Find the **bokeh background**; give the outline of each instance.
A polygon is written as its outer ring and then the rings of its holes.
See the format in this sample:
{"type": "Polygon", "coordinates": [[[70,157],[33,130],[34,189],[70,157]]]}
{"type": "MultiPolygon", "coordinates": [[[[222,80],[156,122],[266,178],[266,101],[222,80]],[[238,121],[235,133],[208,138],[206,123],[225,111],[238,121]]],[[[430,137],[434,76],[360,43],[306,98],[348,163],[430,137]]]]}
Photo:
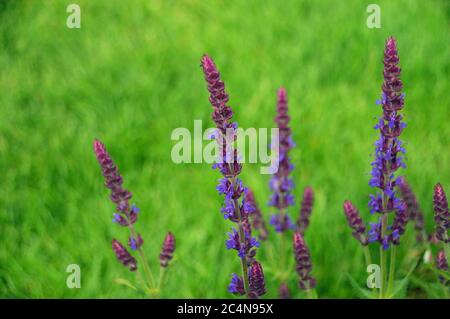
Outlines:
{"type": "MultiPolygon", "coordinates": [[[[450,72],[449,28],[450,2],[443,0],[376,1],[382,9],[382,29],[367,29],[366,22],[368,1],[156,1],[86,1],[2,1],[0,5],[0,297],[128,298],[141,297],[135,291],[115,283],[116,277],[134,281],[136,277],[117,262],[109,246],[113,236],[126,242],[126,231],[111,222],[113,209],[92,149],[93,138],[101,138],[125,176],[125,186],[134,193],[133,201],[142,210],[136,227],[146,240],[144,247],[154,269],[158,264],[158,255],[166,230],[172,231],[177,238],[176,258],[162,293],[165,298],[230,297],[226,289],[231,273],[239,271],[239,262],[234,251],[226,251],[224,241],[231,224],[220,215],[221,199],[215,190],[218,173],[207,164],[174,164],[170,157],[172,146],[171,131],[179,126],[193,129],[193,119],[200,119],[212,127],[208,97],[199,63],[203,53],[209,53],[215,60],[226,83],[237,123],[243,127],[273,127],[276,88],[284,85],[288,90],[294,140],[298,146],[291,152],[295,170],[297,204],[289,213],[296,219],[301,194],[306,184],[315,188],[316,200],[306,239],[311,251],[319,296],[333,298],[360,298],[347,273],[363,286],[367,277],[361,249],[351,235],[342,211],[343,200],[350,199],[356,203],[367,221],[374,221],[367,208],[371,154],[378,133],[372,128],[381,111],[374,101],[381,95],[383,42],[390,35],[397,37],[406,95],[405,115],[408,126],[403,135],[407,148],[407,169],[403,171],[415,191],[426,216],[427,230],[432,230],[432,187],[439,180],[450,192],[450,96],[448,87],[450,72]],[[81,289],[67,289],[65,268],[72,262],[81,266],[81,289]],[[68,29],[66,7],[73,2],[81,6],[81,29],[68,29]]],[[[277,237],[272,231],[270,239],[259,251],[268,283],[268,297],[277,297],[278,272],[277,237]]],[[[273,212],[266,205],[269,197],[268,176],[259,174],[259,165],[245,165],[241,178],[254,190],[265,217],[273,212]]],[[[406,296],[411,297],[439,297],[434,278],[419,270],[413,274],[406,296]]],[[[407,272],[411,264],[410,252],[414,249],[414,233],[411,227],[402,243],[399,278],[407,272]]],[[[296,279],[291,262],[289,286],[297,298],[296,279]]]]}

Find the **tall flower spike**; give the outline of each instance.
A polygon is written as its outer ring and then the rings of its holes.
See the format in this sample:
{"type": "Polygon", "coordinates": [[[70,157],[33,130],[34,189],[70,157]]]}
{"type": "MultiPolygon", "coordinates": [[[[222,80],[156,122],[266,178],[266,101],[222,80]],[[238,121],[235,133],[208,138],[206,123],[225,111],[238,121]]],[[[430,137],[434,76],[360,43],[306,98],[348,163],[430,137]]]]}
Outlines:
{"type": "Polygon", "coordinates": [[[403,200],[406,205],[408,217],[410,221],[414,222],[414,227],[417,233],[416,238],[417,242],[422,242],[426,240],[426,236],[424,226],[424,218],[423,213],[420,208],[418,202],[414,193],[404,177],[399,177],[396,183],[400,191],[403,200]]]}
{"type": "Polygon", "coordinates": [[[307,187],[304,192],[303,196],[303,200],[301,206],[299,217],[297,221],[297,223],[298,231],[302,234],[304,234],[309,225],[310,221],[310,216],[312,212],[312,209],[314,201],[314,195],[313,190],[311,187],[307,187]]]}
{"type": "Polygon", "coordinates": [[[265,282],[263,270],[261,264],[255,261],[251,266],[250,268],[249,275],[249,291],[248,295],[250,299],[255,299],[265,294],[266,292],[265,286],[265,282]]]}
{"type": "Polygon", "coordinates": [[[365,247],[368,243],[368,239],[366,235],[366,227],[363,222],[358,210],[356,208],[349,200],[345,201],[343,206],[345,215],[347,219],[349,225],[353,230],[352,235],[365,247]]]}
{"type": "Polygon", "coordinates": [[[268,231],[263,217],[258,205],[257,204],[252,190],[249,188],[246,193],[245,196],[246,202],[253,206],[254,210],[254,211],[251,215],[251,224],[254,230],[258,231],[259,233],[258,239],[262,240],[266,240],[268,236],[268,231]]]}
{"type": "Polygon", "coordinates": [[[291,137],[291,130],[289,126],[290,116],[289,118],[288,111],[287,93],[284,88],[280,88],[278,92],[277,110],[277,114],[275,118],[275,122],[279,130],[279,138],[278,142],[279,148],[279,166],[278,170],[273,176],[270,182],[270,188],[273,193],[268,205],[278,208],[278,213],[272,216],[271,223],[277,232],[283,232],[294,227],[285,209],[294,204],[294,199],[291,193],[294,187],[294,183],[290,177],[290,174],[294,167],[289,158],[289,151],[293,148],[294,144],[291,137]]]}
{"type": "Polygon", "coordinates": [[[116,209],[118,213],[115,213],[113,220],[122,226],[127,226],[136,222],[138,213],[138,209],[134,207],[130,209],[129,201],[132,197],[132,193],[122,187],[123,179],[117,167],[108,153],[103,143],[96,139],[94,142],[94,151],[98,161],[102,170],[102,173],[105,179],[105,186],[111,190],[111,201],[116,204],[116,209]]]}
{"type": "Polygon", "coordinates": [[[135,259],[119,241],[113,238],[112,243],[112,248],[118,260],[126,267],[133,271],[137,270],[137,263],[135,259]]]}
{"type": "MultiPolygon", "coordinates": [[[[384,215],[395,211],[399,217],[404,213],[403,201],[398,196],[396,192],[396,180],[395,173],[400,167],[405,168],[404,158],[405,150],[399,137],[406,125],[403,121],[403,116],[398,112],[403,109],[404,103],[404,95],[402,92],[403,85],[400,76],[401,70],[398,65],[399,59],[395,38],[391,37],[386,41],[384,55],[384,72],[383,70],[384,81],[382,87],[382,97],[376,104],[381,104],[383,113],[378,122],[374,127],[380,133],[379,138],[375,143],[375,160],[371,163],[372,169],[369,185],[376,189],[375,194],[370,195],[369,207],[371,213],[377,213],[384,215]]],[[[385,224],[387,221],[387,217],[380,218],[378,223],[373,224],[369,234],[369,242],[377,241],[382,245],[384,249],[388,249],[390,242],[397,243],[399,227],[397,231],[385,224]],[[388,229],[391,229],[391,234],[386,233],[388,229]]]]}
{"type": "Polygon", "coordinates": [[[226,248],[237,250],[240,258],[243,273],[242,277],[234,277],[229,287],[232,292],[239,294],[239,278],[243,279],[242,280],[245,293],[250,294],[248,267],[255,262],[254,258],[256,253],[256,249],[259,245],[256,239],[251,236],[251,226],[249,220],[249,215],[254,213],[255,209],[252,203],[248,201],[244,195],[249,191],[244,187],[242,182],[238,177],[242,169],[242,165],[238,159],[238,151],[234,149],[233,144],[237,137],[237,123],[230,123],[233,115],[232,108],[228,106],[229,97],[225,90],[224,82],[221,80],[219,71],[210,56],[204,55],[201,61],[201,66],[203,70],[209,93],[210,93],[209,100],[213,108],[212,118],[215,123],[217,128],[214,136],[218,146],[219,157],[213,167],[219,169],[223,177],[219,182],[217,189],[220,195],[224,195],[224,203],[221,210],[225,219],[228,219],[237,226],[228,234],[229,238],[226,242],[226,248]]]}
{"type": "Polygon", "coordinates": [[[173,258],[173,254],[175,250],[175,239],[174,235],[170,232],[168,232],[164,240],[159,258],[161,267],[167,267],[169,263],[169,261],[173,258]]]}
{"type": "MultiPolygon", "coordinates": [[[[449,270],[448,263],[446,258],[445,253],[442,249],[438,254],[436,260],[436,265],[437,269],[443,271],[447,271],[449,270]]],[[[438,276],[438,277],[440,281],[443,285],[448,286],[450,285],[450,281],[443,276],[441,275],[438,276]]]]}
{"type": "Polygon", "coordinates": [[[312,266],[310,254],[302,235],[300,233],[296,232],[293,237],[293,241],[294,253],[296,264],[296,270],[299,277],[299,287],[304,290],[315,288],[316,284],[316,280],[311,276],[312,266]]]}
{"type": "Polygon", "coordinates": [[[383,114],[375,128],[381,133],[379,139],[375,144],[375,159],[372,163],[372,176],[369,185],[380,190],[375,195],[371,195],[371,199],[368,206],[371,208],[371,213],[378,213],[382,214],[394,211],[400,206],[401,202],[396,195],[395,187],[395,172],[401,167],[405,167],[403,160],[405,150],[402,145],[402,143],[398,138],[406,126],[402,121],[403,117],[399,112],[403,107],[404,103],[404,95],[402,91],[403,84],[399,77],[401,70],[398,66],[399,60],[395,39],[391,37],[386,42],[384,57],[384,82],[382,86],[382,97],[380,101],[383,110],[383,114]],[[387,198],[386,203],[382,202],[382,198],[387,198]]]}
{"type": "Polygon", "coordinates": [[[450,227],[450,214],[449,210],[448,203],[445,192],[441,184],[437,183],[434,189],[434,196],[433,200],[434,206],[434,211],[435,213],[434,218],[436,225],[436,233],[435,231],[436,238],[445,243],[449,243],[450,241],[449,237],[447,232],[450,227]]]}

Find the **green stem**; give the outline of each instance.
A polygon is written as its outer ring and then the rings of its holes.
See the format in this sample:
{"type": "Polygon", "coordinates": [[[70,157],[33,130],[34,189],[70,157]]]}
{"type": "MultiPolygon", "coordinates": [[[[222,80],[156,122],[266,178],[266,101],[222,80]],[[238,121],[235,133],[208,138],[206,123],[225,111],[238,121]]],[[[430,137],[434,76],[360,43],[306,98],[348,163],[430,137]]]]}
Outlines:
{"type": "MultiPolygon", "coordinates": [[[[283,281],[287,279],[285,275],[286,265],[286,235],[284,231],[280,233],[280,265],[281,277],[281,281],[283,281]]],[[[284,209],[280,209],[281,220],[284,221],[284,217],[285,213],[284,209]]]]}
{"type": "Polygon", "coordinates": [[[365,259],[367,266],[371,265],[372,264],[372,260],[369,248],[368,246],[364,246],[363,250],[365,258],[365,259]]]}
{"type": "Polygon", "coordinates": [[[158,282],[158,291],[160,291],[162,286],[166,271],[166,267],[160,267],[159,277],[158,282]]]}
{"type": "Polygon", "coordinates": [[[313,288],[309,289],[306,290],[307,298],[310,299],[318,299],[318,297],[315,289],[313,288]]]}
{"type": "Polygon", "coordinates": [[[388,290],[387,289],[388,298],[392,297],[395,273],[396,253],[396,247],[394,244],[391,248],[390,265],[389,269],[388,290]]]}
{"type": "MultiPolygon", "coordinates": [[[[380,298],[384,298],[386,293],[386,258],[387,260],[386,252],[382,245],[380,245],[380,277],[381,275],[380,282],[381,280],[380,298]]],[[[386,212],[385,212],[382,217],[381,224],[381,238],[384,239],[387,229],[387,216],[386,212]]]]}
{"type": "MultiPolygon", "coordinates": [[[[143,250],[140,246],[137,250],[141,260],[141,262],[144,268],[144,271],[146,275],[148,284],[150,289],[154,287],[154,283],[155,283],[146,258],[143,250]]],[[[132,237],[136,239],[137,237],[136,232],[132,224],[130,222],[129,226],[130,232],[132,237]]]]}

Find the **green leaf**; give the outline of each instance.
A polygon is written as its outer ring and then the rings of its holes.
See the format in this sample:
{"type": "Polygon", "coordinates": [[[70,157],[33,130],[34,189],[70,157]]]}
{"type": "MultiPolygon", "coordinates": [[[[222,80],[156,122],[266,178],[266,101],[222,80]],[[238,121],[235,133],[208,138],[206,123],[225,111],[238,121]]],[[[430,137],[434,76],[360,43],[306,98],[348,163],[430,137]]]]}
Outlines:
{"type": "Polygon", "coordinates": [[[373,295],[372,291],[363,288],[359,286],[358,282],[348,273],[345,273],[345,274],[348,278],[352,286],[358,293],[362,298],[372,299],[374,295],[373,295]]]}
{"type": "Polygon", "coordinates": [[[138,289],[126,279],[122,278],[116,278],[115,280],[114,278],[114,283],[117,284],[129,287],[130,288],[137,291],[138,289]]]}
{"type": "Polygon", "coordinates": [[[407,274],[403,279],[394,281],[394,290],[392,294],[388,297],[391,298],[395,297],[398,298],[404,298],[406,295],[406,289],[409,282],[409,279],[412,274],[417,266],[420,260],[420,256],[413,265],[412,265],[407,274]]]}

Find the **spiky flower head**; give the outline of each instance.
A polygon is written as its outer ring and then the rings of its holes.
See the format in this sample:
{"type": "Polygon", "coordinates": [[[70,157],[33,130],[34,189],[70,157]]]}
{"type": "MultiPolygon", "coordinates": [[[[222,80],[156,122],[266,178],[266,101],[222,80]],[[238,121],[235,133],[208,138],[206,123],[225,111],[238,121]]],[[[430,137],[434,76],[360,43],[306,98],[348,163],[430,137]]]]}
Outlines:
{"type": "MultiPolygon", "coordinates": [[[[248,189],[244,187],[242,182],[238,177],[242,169],[242,165],[238,159],[238,152],[233,145],[237,138],[237,123],[231,123],[233,112],[231,108],[228,104],[229,97],[225,90],[224,82],[221,80],[219,71],[210,56],[204,55],[201,60],[201,64],[210,95],[209,100],[213,108],[212,117],[217,127],[214,137],[217,141],[219,157],[212,168],[218,168],[223,176],[217,187],[219,194],[224,196],[224,202],[221,211],[225,219],[228,219],[237,225],[228,235],[228,239],[226,245],[228,249],[234,249],[238,251],[238,255],[242,261],[243,273],[246,273],[247,268],[250,264],[255,262],[254,258],[256,253],[256,248],[260,244],[251,235],[251,227],[249,219],[249,215],[255,211],[255,207],[246,197],[248,189]]],[[[229,289],[234,293],[239,293],[240,277],[233,276],[229,289]]],[[[251,278],[244,278],[243,282],[246,283],[251,278]]],[[[244,284],[244,290],[249,287],[244,284]]],[[[250,290],[245,292],[250,296],[250,290]]]]}
{"type": "Polygon", "coordinates": [[[266,293],[265,282],[263,270],[261,264],[255,261],[251,265],[249,271],[249,290],[248,297],[252,299],[254,299],[258,298],[266,293]]]}
{"type": "Polygon", "coordinates": [[[374,128],[380,132],[380,136],[375,145],[375,159],[372,163],[372,175],[369,185],[379,190],[373,196],[372,194],[369,204],[372,213],[378,213],[382,214],[397,210],[401,205],[401,200],[397,197],[396,192],[394,187],[396,182],[395,173],[400,167],[406,168],[403,160],[405,151],[401,142],[398,137],[406,126],[402,121],[403,117],[399,112],[404,107],[404,95],[402,92],[403,84],[399,77],[402,69],[398,66],[399,58],[395,38],[391,37],[386,42],[384,56],[384,72],[383,70],[384,81],[382,87],[382,96],[378,104],[381,104],[383,113],[377,124],[374,128]]]}
{"type": "MultiPolygon", "coordinates": [[[[294,144],[291,137],[291,130],[289,126],[290,117],[289,117],[288,112],[287,93],[284,88],[280,88],[278,92],[277,110],[277,114],[275,118],[275,122],[279,130],[278,141],[273,142],[278,142],[279,150],[279,167],[277,172],[275,173],[270,182],[270,187],[273,193],[269,205],[278,208],[279,210],[284,209],[294,204],[294,199],[291,193],[294,186],[292,179],[290,178],[290,174],[294,167],[289,158],[289,151],[293,148],[294,144]]],[[[287,230],[287,227],[281,227],[282,231],[287,230]]]]}
{"type": "Polygon", "coordinates": [[[137,263],[135,259],[119,241],[113,238],[112,243],[112,248],[118,260],[126,267],[133,271],[137,270],[137,263]]]}
{"type": "Polygon", "coordinates": [[[448,203],[445,192],[441,184],[437,183],[434,189],[434,195],[433,199],[434,207],[434,211],[435,213],[434,218],[436,225],[436,233],[435,231],[436,238],[445,243],[449,243],[450,239],[448,238],[448,234],[447,232],[450,227],[450,214],[449,210],[448,203]]]}
{"type": "Polygon", "coordinates": [[[311,276],[312,268],[311,256],[305,242],[303,237],[300,233],[296,232],[293,237],[293,241],[294,255],[296,263],[296,270],[299,277],[299,287],[304,290],[315,288],[316,284],[316,280],[311,276]]]}
{"type": "MultiPolygon", "coordinates": [[[[438,254],[436,258],[436,265],[437,269],[443,271],[447,272],[449,270],[448,263],[446,258],[445,253],[442,249],[438,254]]],[[[446,286],[450,286],[450,282],[445,276],[441,275],[438,276],[441,283],[446,286]]]]}
{"type": "Polygon", "coordinates": [[[310,221],[310,218],[314,201],[314,193],[312,188],[311,187],[307,187],[304,192],[303,195],[299,217],[297,221],[297,227],[298,231],[302,234],[304,234],[309,225],[310,221]]]}
{"type": "Polygon", "coordinates": [[[350,201],[346,200],[343,206],[345,215],[347,219],[348,225],[353,229],[352,235],[364,246],[368,245],[368,240],[366,234],[366,226],[365,226],[358,210],[350,201]]]}
{"type": "Polygon", "coordinates": [[[116,222],[122,226],[127,226],[136,222],[139,210],[136,206],[130,207],[129,201],[132,196],[131,192],[123,188],[123,179],[117,167],[108,153],[103,143],[95,138],[94,143],[94,151],[101,168],[105,181],[105,186],[111,190],[111,194],[110,197],[113,203],[115,203],[117,212],[113,214],[113,221],[116,222]]]}
{"type": "Polygon", "coordinates": [[[174,235],[170,232],[168,232],[164,240],[159,258],[161,267],[167,267],[171,259],[173,258],[173,254],[175,250],[175,239],[174,235]]]}

